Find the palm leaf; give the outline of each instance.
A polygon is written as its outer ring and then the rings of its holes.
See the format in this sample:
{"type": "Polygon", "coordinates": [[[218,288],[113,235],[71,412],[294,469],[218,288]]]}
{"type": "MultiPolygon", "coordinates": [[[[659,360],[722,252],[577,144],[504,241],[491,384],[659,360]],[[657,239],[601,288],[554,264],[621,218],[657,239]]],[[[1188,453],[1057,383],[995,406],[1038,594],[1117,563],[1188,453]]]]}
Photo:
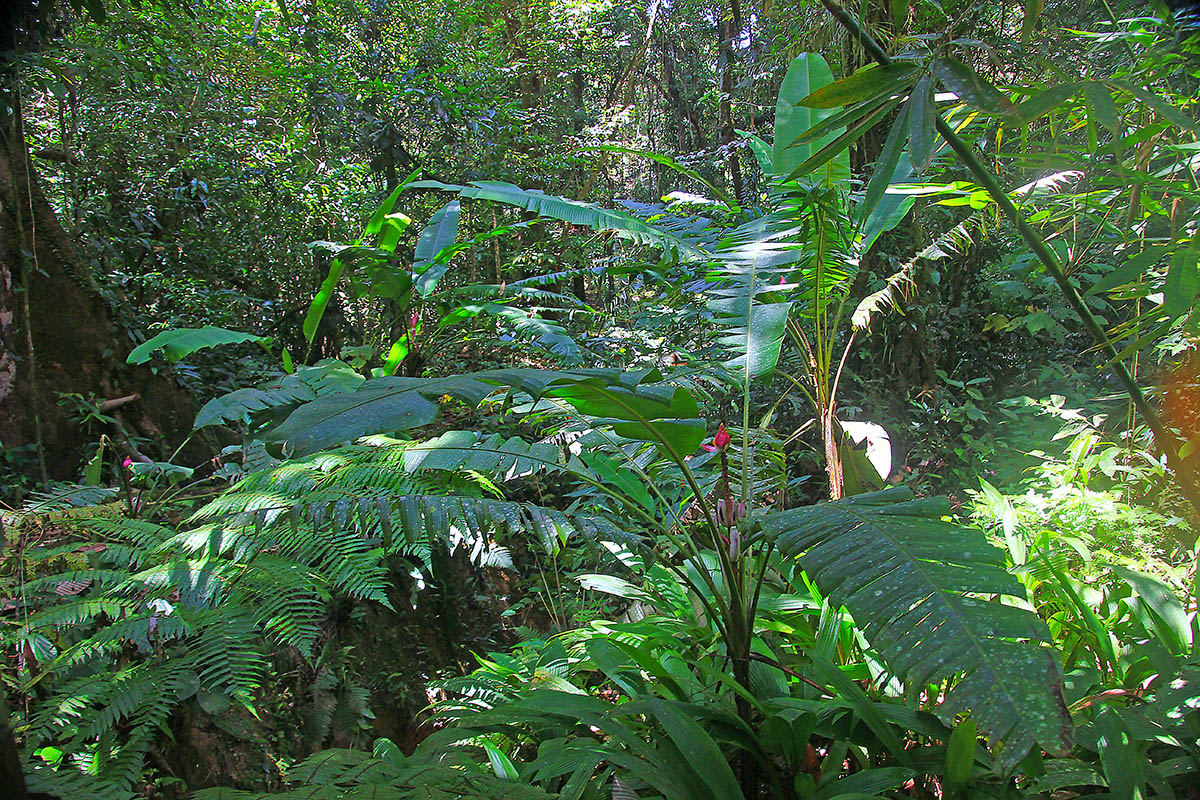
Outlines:
{"type": "Polygon", "coordinates": [[[163,350],[168,361],[176,362],[199,350],[226,344],[233,344],[253,341],[268,346],[270,339],[252,334],[211,326],[205,326],[201,328],[184,328],[165,331],[144,342],[132,351],[127,358],[128,364],[141,364],[147,362],[156,351],[163,350]]]}
{"type": "Polygon", "coordinates": [[[684,389],[649,383],[661,376],[654,372],[623,373],[617,370],[585,370],[562,372],[527,369],[505,369],[440,378],[411,378],[387,377],[368,380],[357,391],[320,397],[299,407],[268,437],[301,455],[369,434],[409,429],[433,422],[439,409],[431,399],[448,395],[474,406],[499,391],[539,398],[556,398],[570,405],[580,414],[609,419],[619,435],[642,440],[665,441],[685,454],[694,453],[705,433],[696,402],[684,389]]]}
{"type": "Polygon", "coordinates": [[[697,258],[701,255],[693,246],[669,233],[622,212],[533,190],[526,190],[512,184],[496,181],[476,181],[467,186],[445,184],[435,181],[421,181],[410,184],[410,188],[421,188],[457,192],[461,197],[486,200],[514,206],[533,212],[541,216],[600,231],[606,231],[641,244],[660,248],[682,258],[697,258]]]}
{"type": "Polygon", "coordinates": [[[212,399],[201,408],[194,423],[194,429],[229,422],[246,421],[263,411],[285,411],[322,395],[353,390],[365,379],[344,363],[333,359],[327,359],[310,366],[301,366],[293,374],[285,375],[256,387],[241,388],[212,399]]]}
{"type": "Polygon", "coordinates": [[[988,732],[1001,769],[1012,769],[1036,743],[1050,752],[1064,753],[1070,749],[1073,734],[1070,716],[1063,701],[1061,669],[1055,656],[1041,644],[1050,638],[1045,624],[1030,611],[982,598],[997,595],[1024,598],[1024,587],[1004,569],[1005,553],[987,542],[983,532],[943,521],[949,507],[942,499],[914,500],[907,489],[893,489],[763,516],[762,527],[775,538],[783,554],[798,557],[805,570],[834,601],[845,605],[894,673],[918,689],[959,676],[936,713],[950,725],[957,714],[970,711],[983,731],[988,732]]]}

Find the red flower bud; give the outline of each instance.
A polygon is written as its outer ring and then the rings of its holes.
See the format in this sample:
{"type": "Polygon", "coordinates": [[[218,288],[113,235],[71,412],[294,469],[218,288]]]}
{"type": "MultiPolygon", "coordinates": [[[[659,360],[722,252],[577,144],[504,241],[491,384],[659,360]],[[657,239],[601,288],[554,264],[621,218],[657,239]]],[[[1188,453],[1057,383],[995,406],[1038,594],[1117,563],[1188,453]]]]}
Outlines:
{"type": "Polygon", "coordinates": [[[713,442],[714,447],[719,451],[723,451],[728,447],[731,442],[731,437],[723,423],[721,423],[714,437],[713,442]]]}

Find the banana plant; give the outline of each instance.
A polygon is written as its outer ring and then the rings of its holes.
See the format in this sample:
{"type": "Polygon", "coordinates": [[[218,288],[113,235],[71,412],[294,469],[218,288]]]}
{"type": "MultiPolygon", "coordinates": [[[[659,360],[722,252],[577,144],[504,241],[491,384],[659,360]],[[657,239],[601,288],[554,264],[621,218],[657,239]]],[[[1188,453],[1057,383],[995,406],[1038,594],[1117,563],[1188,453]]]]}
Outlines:
{"type": "MultiPolygon", "coordinates": [[[[768,181],[767,204],[762,215],[751,218],[693,171],[657,154],[639,153],[700,182],[717,198],[727,216],[745,220],[702,247],[709,308],[724,328],[720,341],[735,356],[724,365],[735,374],[742,397],[742,429],[749,430],[752,386],[772,378],[789,342],[799,355],[800,376],[787,375],[787,392],[797,388],[809,403],[821,434],[832,499],[844,496],[843,427],[837,416],[837,393],[841,372],[860,326],[845,328],[850,291],[862,260],[883,233],[895,227],[911,209],[913,197],[888,189],[912,180],[913,163],[900,138],[891,134],[866,193],[854,191],[846,146],[900,104],[900,98],[891,98],[843,132],[848,114],[830,101],[811,108],[800,102],[818,96],[834,82],[828,63],[818,54],[802,53],[792,60],[778,93],[772,142],[748,133],[744,136],[768,181]]],[[[893,132],[906,124],[903,118],[896,121],[893,132]]]]}
{"type": "Polygon", "coordinates": [[[770,212],[733,230],[717,251],[719,259],[708,278],[719,286],[710,307],[727,323],[729,333],[725,341],[740,353],[757,353],[755,360],[740,355],[729,365],[741,371],[744,428],[749,425],[751,382],[771,375],[779,361],[784,341],[790,341],[800,356],[800,376],[784,375],[809,403],[822,438],[831,499],[844,495],[843,432],[837,416],[837,392],[842,371],[858,330],[844,328],[850,289],[862,260],[882,234],[898,225],[912,206],[912,198],[884,190],[912,179],[912,162],[894,136],[890,136],[865,195],[853,192],[847,147],[856,133],[879,122],[899,101],[891,100],[847,130],[845,113],[834,102],[802,104],[834,83],[831,70],[820,54],[802,53],[792,61],[778,94],[773,143],[747,133],[746,137],[769,183],[770,212]]]}
{"type": "Polygon", "coordinates": [[[445,281],[455,257],[486,241],[527,227],[529,223],[501,226],[458,242],[461,204],[457,199],[441,207],[418,234],[411,261],[405,262],[396,252],[412,219],[394,208],[401,194],[412,182],[404,182],[381,204],[359,239],[352,243],[316,242],[313,246],[335,255],[328,273],[311,304],[302,329],[310,347],[326,308],[335,293],[344,290],[351,299],[378,299],[385,316],[377,335],[385,341],[386,353],[376,375],[419,375],[424,365],[446,345],[453,330],[478,317],[490,317],[510,326],[518,336],[529,338],[567,363],[577,363],[580,357],[579,346],[560,324],[541,315],[545,302],[573,313],[592,313],[591,309],[575,298],[528,284],[451,286],[445,281]]]}

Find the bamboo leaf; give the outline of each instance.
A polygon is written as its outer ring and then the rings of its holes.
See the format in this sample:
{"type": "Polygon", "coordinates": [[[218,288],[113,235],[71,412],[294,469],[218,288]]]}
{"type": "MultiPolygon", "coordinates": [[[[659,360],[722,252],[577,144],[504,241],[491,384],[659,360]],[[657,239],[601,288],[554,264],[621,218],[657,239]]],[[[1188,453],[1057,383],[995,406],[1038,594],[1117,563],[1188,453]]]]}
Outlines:
{"type": "Polygon", "coordinates": [[[848,150],[849,146],[863,136],[880,119],[902,102],[903,98],[896,98],[877,108],[800,164],[786,177],[791,180],[811,173],[848,150]]]}
{"type": "Polygon", "coordinates": [[[1108,89],[1104,84],[1096,82],[1090,82],[1083,85],[1083,93],[1087,102],[1088,114],[1096,124],[1107,129],[1115,135],[1120,135],[1120,115],[1111,95],[1108,89]]]}
{"type": "Polygon", "coordinates": [[[996,87],[965,64],[952,57],[945,56],[934,59],[932,66],[932,70],[946,88],[958,96],[962,101],[979,110],[990,114],[1009,115],[1014,112],[1014,105],[996,87]]]}
{"type": "Polygon", "coordinates": [[[917,70],[914,65],[894,63],[888,66],[873,64],[867,66],[845,78],[812,91],[809,95],[800,100],[798,104],[808,108],[830,109],[861,101],[878,94],[889,91],[895,92],[903,90],[907,84],[906,79],[917,70]]]}
{"type": "Polygon", "coordinates": [[[867,219],[879,205],[892,179],[912,128],[907,122],[914,108],[911,104],[905,106],[893,124],[867,187],[865,198],[859,212],[861,219],[867,219]]]}
{"type": "Polygon", "coordinates": [[[1172,320],[1186,314],[1190,311],[1200,289],[1200,275],[1197,256],[1200,251],[1200,242],[1194,242],[1189,246],[1182,247],[1172,254],[1167,277],[1164,287],[1164,296],[1163,309],[1172,320]]]}
{"type": "Polygon", "coordinates": [[[1045,90],[1015,106],[1013,114],[1018,124],[1026,125],[1043,116],[1059,106],[1077,93],[1081,84],[1066,84],[1051,87],[1045,90]]]}
{"type": "Polygon", "coordinates": [[[932,76],[925,76],[918,81],[912,93],[912,102],[909,110],[908,119],[911,127],[909,151],[913,166],[922,170],[929,164],[933,150],[933,144],[935,132],[936,108],[932,76]]]}

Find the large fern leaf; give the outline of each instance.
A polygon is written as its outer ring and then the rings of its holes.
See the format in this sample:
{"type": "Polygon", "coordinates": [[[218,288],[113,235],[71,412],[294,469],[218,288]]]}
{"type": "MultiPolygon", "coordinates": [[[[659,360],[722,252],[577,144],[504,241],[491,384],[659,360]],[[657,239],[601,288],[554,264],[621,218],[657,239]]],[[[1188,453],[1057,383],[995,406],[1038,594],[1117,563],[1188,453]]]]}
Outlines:
{"type": "Polygon", "coordinates": [[[1025,597],[1022,585],[1004,569],[1004,553],[987,542],[983,532],[944,521],[949,506],[942,499],[914,500],[908,489],[893,489],[763,516],[762,526],[785,554],[798,557],[805,570],[835,601],[845,605],[892,670],[917,689],[958,677],[938,709],[939,717],[951,724],[958,713],[971,712],[981,729],[988,732],[1000,766],[1012,769],[1036,743],[1050,752],[1065,753],[1072,744],[1072,724],[1062,696],[1062,673],[1056,657],[1041,644],[1050,638],[1045,624],[1030,611],[987,599],[993,596],[1025,597]]]}

